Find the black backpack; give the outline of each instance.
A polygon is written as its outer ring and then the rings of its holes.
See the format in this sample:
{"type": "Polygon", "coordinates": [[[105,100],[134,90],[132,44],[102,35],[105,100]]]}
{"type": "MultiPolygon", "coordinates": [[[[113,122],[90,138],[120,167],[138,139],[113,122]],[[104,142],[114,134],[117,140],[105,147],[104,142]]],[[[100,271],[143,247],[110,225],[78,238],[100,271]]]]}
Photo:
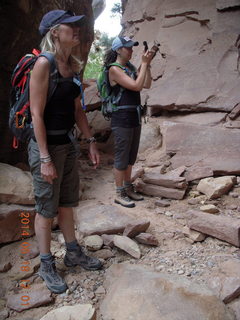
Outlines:
{"type": "Polygon", "coordinates": [[[47,101],[49,101],[53,94],[56,88],[58,80],[58,71],[56,67],[54,56],[53,54],[46,52],[41,53],[39,50],[33,49],[32,54],[27,54],[23,56],[16,66],[12,74],[11,81],[10,102],[9,123],[9,127],[12,132],[14,136],[13,144],[13,148],[18,148],[18,141],[27,142],[34,136],[31,115],[30,111],[29,94],[29,85],[31,72],[38,57],[43,56],[47,58],[50,64],[50,77],[48,93],[47,97],[47,101]]]}

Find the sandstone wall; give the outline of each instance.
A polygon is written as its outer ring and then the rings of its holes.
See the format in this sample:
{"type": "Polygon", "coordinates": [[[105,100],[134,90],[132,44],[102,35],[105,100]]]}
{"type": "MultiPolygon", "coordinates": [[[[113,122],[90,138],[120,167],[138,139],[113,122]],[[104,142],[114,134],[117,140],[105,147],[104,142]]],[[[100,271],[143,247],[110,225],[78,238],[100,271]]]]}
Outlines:
{"type": "Polygon", "coordinates": [[[14,151],[11,147],[12,137],[8,129],[8,116],[9,108],[8,101],[10,86],[10,79],[12,70],[20,58],[26,53],[31,52],[32,48],[37,48],[40,41],[40,37],[38,33],[38,26],[43,14],[50,10],[57,9],[68,9],[72,10],[77,14],[85,14],[89,19],[85,29],[81,35],[81,41],[83,44],[81,48],[82,59],[86,62],[93,38],[93,14],[91,5],[92,1],[84,0],[79,1],[65,0],[1,0],[0,5],[0,59],[1,63],[0,72],[0,146],[0,162],[15,163],[24,159],[27,155],[22,151],[26,148],[23,145],[18,151],[14,151]]]}
{"type": "MultiPolygon", "coordinates": [[[[152,42],[156,40],[161,43],[160,50],[161,54],[158,54],[152,64],[152,72],[154,80],[153,87],[146,93],[149,95],[148,104],[153,107],[152,114],[160,109],[194,111],[219,111],[230,112],[240,101],[240,75],[237,69],[238,51],[235,45],[240,29],[240,0],[234,0],[167,0],[146,0],[138,1],[138,6],[134,0],[124,0],[125,10],[122,21],[125,35],[132,36],[142,44],[143,39],[152,42]]],[[[136,63],[140,60],[140,50],[137,50],[136,63]]]]}

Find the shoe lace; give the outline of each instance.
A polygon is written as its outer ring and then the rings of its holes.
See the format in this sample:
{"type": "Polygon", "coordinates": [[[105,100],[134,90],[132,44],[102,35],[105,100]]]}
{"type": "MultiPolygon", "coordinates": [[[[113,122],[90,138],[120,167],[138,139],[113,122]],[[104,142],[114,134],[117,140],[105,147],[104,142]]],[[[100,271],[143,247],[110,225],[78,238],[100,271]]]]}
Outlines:
{"type": "Polygon", "coordinates": [[[45,266],[46,270],[45,268],[46,272],[47,272],[51,275],[54,280],[55,281],[59,281],[59,275],[58,275],[55,263],[55,261],[52,261],[48,263],[45,266]]]}
{"type": "Polygon", "coordinates": [[[125,201],[130,202],[131,202],[131,199],[129,198],[125,189],[121,190],[121,197],[124,198],[125,201]]]}

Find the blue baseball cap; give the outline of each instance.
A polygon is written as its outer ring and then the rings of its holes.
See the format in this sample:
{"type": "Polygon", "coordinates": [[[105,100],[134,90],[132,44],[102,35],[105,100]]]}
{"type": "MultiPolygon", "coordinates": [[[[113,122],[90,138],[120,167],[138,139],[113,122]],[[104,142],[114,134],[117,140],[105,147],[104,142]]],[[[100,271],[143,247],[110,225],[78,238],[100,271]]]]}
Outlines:
{"type": "Polygon", "coordinates": [[[135,46],[138,46],[139,44],[139,42],[135,41],[136,42],[132,41],[129,37],[117,37],[113,40],[112,45],[112,47],[111,47],[113,51],[115,51],[120,48],[123,47],[127,47],[127,48],[135,46]]]}
{"type": "Polygon", "coordinates": [[[45,36],[48,31],[54,26],[58,24],[71,23],[79,23],[79,25],[82,25],[85,21],[86,16],[84,15],[77,16],[75,13],[69,10],[66,11],[62,10],[52,10],[45,14],[42,19],[39,26],[39,31],[42,36],[45,36]]]}

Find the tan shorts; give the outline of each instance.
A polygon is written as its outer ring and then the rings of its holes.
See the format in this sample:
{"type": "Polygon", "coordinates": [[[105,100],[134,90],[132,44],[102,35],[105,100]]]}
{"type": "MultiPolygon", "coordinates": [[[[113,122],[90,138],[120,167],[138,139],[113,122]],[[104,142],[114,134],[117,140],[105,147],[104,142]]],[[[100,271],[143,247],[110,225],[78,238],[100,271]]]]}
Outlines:
{"type": "Polygon", "coordinates": [[[79,178],[78,173],[76,152],[74,147],[71,143],[62,145],[49,145],[48,147],[49,153],[56,168],[58,178],[54,179],[53,185],[42,179],[40,171],[40,157],[37,143],[32,139],[31,139],[28,146],[29,163],[33,179],[34,190],[36,206],[36,212],[47,218],[52,218],[56,216],[58,212],[58,207],[74,207],[78,206],[79,196],[79,178]]]}

